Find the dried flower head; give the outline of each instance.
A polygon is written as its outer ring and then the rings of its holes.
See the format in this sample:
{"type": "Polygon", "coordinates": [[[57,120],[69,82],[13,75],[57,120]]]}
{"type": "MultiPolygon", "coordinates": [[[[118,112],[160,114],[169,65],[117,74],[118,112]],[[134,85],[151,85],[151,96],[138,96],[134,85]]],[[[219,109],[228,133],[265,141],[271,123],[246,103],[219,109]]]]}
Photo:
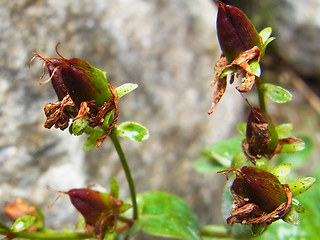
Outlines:
{"type": "Polygon", "coordinates": [[[292,203],[292,194],[288,185],[284,184],[282,185],[274,175],[266,171],[260,170],[254,167],[245,166],[240,169],[232,169],[219,172],[227,174],[231,172],[235,173],[236,177],[231,187],[231,192],[235,198],[233,208],[233,210],[230,215],[226,220],[228,224],[240,223],[241,224],[257,224],[268,225],[280,219],[290,210],[292,203]]]}
{"type": "Polygon", "coordinates": [[[247,17],[242,11],[235,7],[227,5],[217,0],[218,4],[217,30],[220,46],[223,52],[219,60],[215,66],[215,76],[211,82],[211,86],[215,86],[214,99],[208,113],[212,114],[221,98],[226,90],[227,82],[227,76],[230,75],[230,83],[233,83],[234,79],[239,76],[243,76],[241,80],[241,85],[236,87],[239,92],[249,92],[255,83],[255,76],[250,67],[249,62],[253,61],[260,62],[262,40],[254,27],[247,17]]]}
{"type": "Polygon", "coordinates": [[[77,58],[65,59],[58,51],[56,46],[56,51],[60,58],[44,58],[37,53],[32,53],[35,55],[30,62],[37,58],[44,60],[44,67],[47,67],[50,75],[49,79],[43,83],[51,81],[58,98],[56,102],[46,104],[44,109],[47,119],[44,125],[47,129],[53,126],[62,130],[66,129],[69,125],[69,119],[76,120],[76,119],[83,118],[90,121],[89,127],[103,126],[104,133],[97,141],[97,146],[100,146],[106,136],[110,134],[118,119],[119,112],[118,105],[118,98],[115,88],[108,82],[104,72],[94,67],[84,60],[77,58]],[[110,123],[105,123],[105,116],[112,111],[113,114],[110,123]]]}

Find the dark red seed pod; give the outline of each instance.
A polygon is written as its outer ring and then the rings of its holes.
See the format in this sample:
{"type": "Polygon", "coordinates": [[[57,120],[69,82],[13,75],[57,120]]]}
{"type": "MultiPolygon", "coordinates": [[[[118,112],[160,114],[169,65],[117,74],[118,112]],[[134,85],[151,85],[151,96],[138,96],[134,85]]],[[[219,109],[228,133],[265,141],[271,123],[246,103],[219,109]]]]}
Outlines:
{"type": "Polygon", "coordinates": [[[278,207],[283,203],[287,201],[286,193],[282,185],[277,178],[271,173],[266,171],[260,170],[254,167],[249,166],[245,166],[240,169],[233,183],[231,189],[237,194],[241,196],[249,199],[249,202],[257,204],[260,209],[266,213],[270,213],[278,207]]]}
{"type": "Polygon", "coordinates": [[[254,47],[255,46],[261,47],[260,37],[255,28],[246,15],[239,9],[235,7],[225,4],[218,0],[218,12],[216,24],[217,24],[217,32],[220,45],[222,52],[230,63],[235,58],[241,53],[254,47]]]}
{"type": "Polygon", "coordinates": [[[95,225],[100,218],[102,214],[106,209],[110,208],[103,197],[100,192],[86,188],[80,188],[78,189],[72,189],[65,193],[69,195],[69,196],[72,203],[77,210],[81,213],[84,218],[86,223],[91,225],[95,225]]]}

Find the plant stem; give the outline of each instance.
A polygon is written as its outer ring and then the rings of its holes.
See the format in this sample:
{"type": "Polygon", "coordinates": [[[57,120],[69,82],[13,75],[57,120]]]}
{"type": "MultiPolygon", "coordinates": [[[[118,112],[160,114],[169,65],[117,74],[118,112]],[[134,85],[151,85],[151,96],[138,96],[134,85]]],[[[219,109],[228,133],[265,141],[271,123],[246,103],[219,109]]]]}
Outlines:
{"type": "Polygon", "coordinates": [[[262,81],[260,78],[261,77],[256,77],[256,84],[258,92],[259,104],[261,109],[266,113],[267,113],[266,105],[265,100],[265,96],[263,90],[261,89],[262,81]]]}
{"type": "Polygon", "coordinates": [[[5,235],[11,238],[15,238],[34,239],[48,239],[46,240],[55,239],[84,239],[93,238],[93,234],[81,232],[82,233],[62,233],[42,232],[24,232],[26,231],[20,232],[16,232],[0,231],[0,234],[5,235]]]}
{"type": "Polygon", "coordinates": [[[120,159],[122,166],[126,176],[129,187],[131,198],[133,210],[133,218],[135,221],[138,217],[138,210],[136,198],[136,194],[135,187],[131,174],[127,161],[119,141],[117,136],[115,132],[113,130],[110,135],[109,135],[116,150],[120,159]]]}

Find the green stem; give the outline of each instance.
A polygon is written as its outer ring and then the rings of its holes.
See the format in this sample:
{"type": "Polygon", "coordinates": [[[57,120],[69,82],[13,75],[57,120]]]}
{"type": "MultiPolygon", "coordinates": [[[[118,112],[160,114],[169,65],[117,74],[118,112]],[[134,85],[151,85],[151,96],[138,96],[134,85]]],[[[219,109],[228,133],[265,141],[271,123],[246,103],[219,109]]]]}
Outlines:
{"type": "Polygon", "coordinates": [[[60,239],[84,239],[93,238],[93,234],[81,232],[82,233],[61,233],[41,232],[24,232],[26,231],[20,232],[16,232],[0,231],[0,234],[8,236],[10,239],[14,238],[33,239],[45,239],[49,240],[60,239]]]}
{"type": "Polygon", "coordinates": [[[200,231],[201,236],[203,236],[217,238],[222,239],[220,238],[225,238],[229,239],[228,236],[229,238],[227,231],[223,225],[208,225],[201,228],[200,231]]]}
{"type": "Polygon", "coordinates": [[[266,113],[267,113],[265,98],[264,91],[261,89],[262,81],[260,78],[261,77],[256,77],[256,84],[258,92],[259,104],[261,109],[266,113]]]}
{"type": "Polygon", "coordinates": [[[127,161],[119,141],[117,136],[115,132],[113,130],[110,135],[109,135],[116,150],[120,159],[122,166],[126,176],[130,191],[131,198],[133,210],[133,218],[135,221],[138,217],[138,210],[136,198],[136,194],[135,187],[131,174],[127,161]]]}

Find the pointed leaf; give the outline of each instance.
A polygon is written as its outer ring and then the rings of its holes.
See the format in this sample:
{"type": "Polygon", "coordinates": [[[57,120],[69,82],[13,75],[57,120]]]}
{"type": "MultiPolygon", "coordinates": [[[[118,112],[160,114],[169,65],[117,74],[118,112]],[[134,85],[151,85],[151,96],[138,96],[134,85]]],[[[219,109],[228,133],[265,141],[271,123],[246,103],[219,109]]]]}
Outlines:
{"type": "Polygon", "coordinates": [[[260,88],[265,94],[269,99],[277,103],[284,103],[289,102],[292,98],[292,96],[290,92],[283,88],[282,87],[271,84],[265,83],[266,84],[262,84],[260,88]]]}
{"type": "Polygon", "coordinates": [[[194,169],[200,173],[207,174],[214,174],[218,171],[220,171],[224,168],[219,164],[218,164],[215,162],[210,160],[210,159],[202,157],[193,162],[193,165],[194,169]]]}
{"type": "Polygon", "coordinates": [[[275,127],[276,129],[276,131],[278,135],[279,139],[286,137],[293,131],[293,125],[291,123],[287,123],[285,124],[281,124],[275,127]]]}
{"type": "Polygon", "coordinates": [[[290,224],[298,226],[299,224],[300,226],[300,222],[299,215],[295,208],[293,207],[291,207],[291,208],[287,214],[282,218],[282,220],[290,224]]]}
{"type": "Polygon", "coordinates": [[[302,205],[297,199],[293,198],[292,201],[292,205],[298,213],[304,213],[305,211],[305,209],[302,205]]]}
{"type": "Polygon", "coordinates": [[[219,77],[219,78],[223,78],[229,75],[230,74],[231,74],[238,70],[240,68],[237,66],[232,66],[227,68],[226,68],[219,77]]]}
{"type": "Polygon", "coordinates": [[[242,150],[241,145],[241,141],[243,140],[243,136],[239,135],[234,137],[227,140],[222,141],[214,143],[208,146],[204,149],[201,152],[202,155],[216,162],[221,166],[228,167],[230,167],[231,161],[236,154],[240,151],[242,150]]]}
{"type": "Polygon", "coordinates": [[[246,134],[246,127],[247,123],[245,122],[241,122],[243,123],[240,123],[236,125],[236,129],[237,129],[240,135],[245,136],[246,134]]]}
{"type": "Polygon", "coordinates": [[[85,151],[89,151],[95,148],[96,148],[97,140],[100,137],[104,134],[104,132],[103,130],[99,128],[94,128],[88,127],[85,129],[85,133],[89,135],[85,142],[83,146],[83,150],[85,151]]]}
{"type": "Polygon", "coordinates": [[[129,122],[124,122],[119,125],[116,126],[116,134],[124,138],[130,139],[131,140],[140,142],[148,139],[149,137],[149,133],[147,129],[148,128],[146,128],[140,124],[135,122],[131,122],[127,121],[129,122]]]}
{"type": "Polygon", "coordinates": [[[178,197],[165,192],[146,192],[148,193],[138,194],[137,198],[139,213],[139,217],[132,228],[136,231],[141,230],[152,235],[182,239],[187,240],[201,240],[196,217],[184,201],[178,197]]]}
{"type": "Polygon", "coordinates": [[[271,27],[268,27],[264,28],[261,32],[260,30],[259,34],[262,39],[262,42],[265,43],[270,36],[272,32],[272,28],[271,27]]]}
{"type": "Polygon", "coordinates": [[[289,183],[289,187],[292,193],[293,197],[294,197],[310,189],[314,183],[315,183],[316,179],[312,177],[305,177],[307,178],[302,178],[293,182],[289,183]]]}
{"type": "Polygon", "coordinates": [[[85,128],[89,126],[90,122],[90,121],[84,118],[80,118],[76,120],[75,120],[70,127],[70,132],[75,135],[80,135],[84,132],[85,128]]]}
{"type": "Polygon", "coordinates": [[[279,153],[295,153],[304,149],[305,148],[305,144],[302,140],[302,142],[294,142],[287,144],[282,145],[281,149],[280,149],[279,153]]]}
{"type": "Polygon", "coordinates": [[[274,169],[270,172],[277,177],[282,184],[284,184],[291,171],[292,167],[292,164],[288,163],[284,163],[286,164],[280,164],[274,168],[272,168],[274,169]]]}
{"type": "Polygon", "coordinates": [[[119,198],[119,186],[116,178],[114,177],[113,177],[110,182],[110,194],[115,198],[119,198]]]}
{"type": "Polygon", "coordinates": [[[259,77],[261,75],[261,71],[260,64],[256,61],[251,61],[249,64],[251,72],[252,73],[255,75],[259,77]]]}
{"type": "Polygon", "coordinates": [[[275,39],[275,37],[271,37],[267,39],[264,43],[261,50],[262,50],[261,55],[261,57],[263,57],[265,53],[267,45],[275,39]]]}
{"type": "Polygon", "coordinates": [[[14,223],[12,227],[13,232],[19,232],[23,231],[28,228],[34,226],[36,223],[36,217],[34,216],[29,215],[25,215],[17,219],[14,223]]]}
{"type": "Polygon", "coordinates": [[[124,84],[116,88],[117,96],[119,98],[120,98],[137,88],[138,86],[137,84],[127,83],[124,84]]]}

